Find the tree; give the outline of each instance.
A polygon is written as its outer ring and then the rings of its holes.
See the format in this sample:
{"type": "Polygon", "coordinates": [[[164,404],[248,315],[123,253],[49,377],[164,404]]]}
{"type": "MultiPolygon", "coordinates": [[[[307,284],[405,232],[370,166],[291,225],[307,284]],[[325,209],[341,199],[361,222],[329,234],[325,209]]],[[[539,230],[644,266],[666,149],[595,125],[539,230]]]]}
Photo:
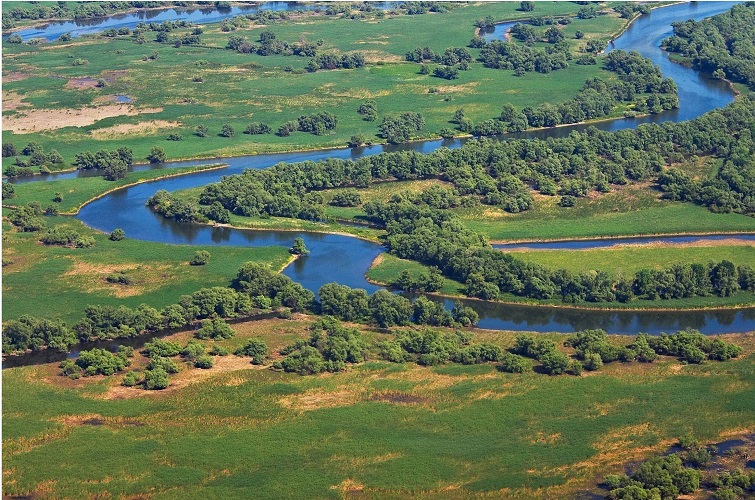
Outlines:
{"type": "Polygon", "coordinates": [[[222,127],[220,134],[223,137],[227,137],[229,138],[234,136],[235,132],[232,126],[228,124],[224,124],[222,127]]]}
{"type": "Polygon", "coordinates": [[[200,266],[205,265],[209,262],[211,254],[205,250],[198,250],[194,255],[189,264],[193,266],[200,266]]]}
{"type": "Polygon", "coordinates": [[[531,1],[522,1],[521,0],[519,9],[520,11],[529,12],[534,11],[535,7],[535,2],[531,1]]]}
{"type": "Polygon", "coordinates": [[[166,161],[167,157],[164,149],[160,147],[153,147],[150,151],[146,158],[151,163],[162,163],[166,161]]]}
{"type": "Polygon", "coordinates": [[[125,231],[120,228],[116,228],[110,233],[109,238],[110,240],[115,241],[120,241],[124,239],[125,237],[125,231]]]}
{"type": "Polygon", "coordinates": [[[17,151],[16,146],[12,143],[3,143],[2,146],[2,157],[10,157],[15,156],[17,155],[17,151]]]}
{"type": "Polygon", "coordinates": [[[262,365],[264,364],[268,354],[268,348],[266,344],[262,339],[256,338],[250,338],[246,344],[238,348],[234,353],[237,356],[245,356],[252,357],[252,364],[258,365],[262,365]]]}
{"type": "Polygon", "coordinates": [[[291,254],[298,255],[305,255],[309,253],[309,251],[306,247],[302,237],[297,237],[294,242],[293,246],[289,250],[291,254]]]}
{"type": "Polygon", "coordinates": [[[215,340],[226,339],[236,336],[234,330],[230,327],[226,321],[221,318],[215,318],[209,319],[202,320],[201,325],[202,325],[195,333],[195,337],[201,339],[211,339],[215,340]]]}
{"type": "Polygon", "coordinates": [[[169,377],[167,372],[161,368],[156,368],[153,370],[146,370],[144,373],[145,377],[144,380],[145,388],[148,390],[161,390],[167,388],[169,384],[169,377]]]}
{"type": "Polygon", "coordinates": [[[408,323],[413,313],[413,308],[411,302],[406,298],[393,294],[386,290],[377,290],[369,299],[368,303],[375,321],[382,327],[388,327],[396,325],[404,325],[408,323]]]}
{"type": "Polygon", "coordinates": [[[358,134],[352,135],[348,142],[348,146],[354,148],[354,147],[358,147],[365,143],[366,142],[366,138],[364,134],[360,133],[358,134]]]}
{"type": "Polygon", "coordinates": [[[208,134],[208,128],[204,125],[198,125],[195,129],[195,135],[199,137],[206,137],[208,134]]]}

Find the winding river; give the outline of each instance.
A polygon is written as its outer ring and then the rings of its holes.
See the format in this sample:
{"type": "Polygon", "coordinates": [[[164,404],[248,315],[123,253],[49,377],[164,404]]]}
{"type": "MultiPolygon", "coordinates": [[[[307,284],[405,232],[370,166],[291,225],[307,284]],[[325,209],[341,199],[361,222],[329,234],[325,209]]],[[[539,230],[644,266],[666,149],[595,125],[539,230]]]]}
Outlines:
{"type": "MultiPolygon", "coordinates": [[[[129,238],[175,244],[254,246],[282,245],[289,246],[297,236],[303,237],[312,254],[294,261],[283,273],[313,291],[332,281],[373,292],[378,287],[366,281],[364,276],[371,263],[384,249],[379,245],[348,236],[304,232],[243,230],[172,222],[154,214],[145,204],[146,200],[159,189],[171,191],[205,185],[219,180],[221,176],[238,173],[248,168],[264,168],[281,161],[321,160],[329,157],[354,158],[399,149],[429,152],[443,146],[451,148],[459,147],[464,140],[433,140],[398,146],[376,146],[368,148],[258,155],[218,160],[228,164],[228,168],[150,182],[116,191],[83,207],[77,217],[88,226],[107,233],[120,226],[129,238]]],[[[715,311],[607,311],[500,304],[469,300],[465,302],[480,313],[479,327],[494,329],[569,332],[586,328],[602,328],[610,333],[657,333],[691,327],[706,333],[741,332],[755,330],[755,308],[715,311]]],[[[671,76],[679,85],[680,109],[640,119],[621,119],[597,124],[598,128],[612,130],[633,127],[648,121],[687,120],[731,102],[734,96],[730,88],[721,82],[670,61],[658,47],[661,40],[671,34],[671,22],[676,20],[701,19],[728,10],[735,2],[702,2],[661,8],[639,18],[609,49],[637,50],[660,66],[665,76],[671,76]]],[[[584,128],[585,124],[519,134],[520,138],[560,136],[584,128]]],[[[139,166],[134,168],[165,168],[214,162],[212,160],[177,162],[155,166],[139,166]]],[[[82,171],[16,181],[23,182],[88,175],[82,171]]],[[[447,307],[452,307],[454,301],[436,298],[444,301],[447,307]]],[[[653,242],[659,238],[646,238],[653,242]]]]}

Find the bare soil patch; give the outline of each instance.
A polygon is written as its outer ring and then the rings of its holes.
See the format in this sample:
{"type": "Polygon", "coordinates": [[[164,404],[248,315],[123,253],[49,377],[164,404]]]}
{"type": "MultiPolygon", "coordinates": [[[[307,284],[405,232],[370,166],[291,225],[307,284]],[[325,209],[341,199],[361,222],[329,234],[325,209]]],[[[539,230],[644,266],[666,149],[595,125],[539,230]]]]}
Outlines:
{"type": "Polygon", "coordinates": [[[31,105],[23,102],[24,97],[14,92],[10,91],[2,91],[2,111],[11,111],[16,110],[22,108],[26,108],[31,107],[31,105]]]}
{"type": "Polygon", "coordinates": [[[90,77],[78,77],[69,79],[65,87],[71,89],[82,90],[93,89],[97,87],[97,79],[90,77]]]}
{"type": "Polygon", "coordinates": [[[2,75],[2,81],[6,83],[11,82],[20,81],[25,79],[29,77],[29,75],[25,73],[21,72],[9,72],[2,75]]]}
{"type": "Polygon", "coordinates": [[[279,400],[279,403],[286,407],[303,411],[308,411],[327,408],[346,406],[354,404],[361,399],[361,392],[350,390],[346,390],[331,392],[327,392],[319,390],[313,390],[305,393],[285,397],[279,400]]]}
{"type": "Polygon", "coordinates": [[[27,133],[58,129],[66,127],[81,127],[93,124],[105,118],[120,116],[132,116],[162,112],[162,108],[148,108],[138,109],[131,105],[125,104],[111,104],[109,105],[76,109],[42,109],[30,110],[13,116],[5,117],[3,121],[3,128],[17,133],[27,133]]]}
{"type": "Polygon", "coordinates": [[[386,392],[372,394],[368,399],[371,401],[387,402],[393,404],[417,404],[427,402],[427,399],[419,396],[393,391],[388,391],[386,392]]]}
{"type": "Polygon", "coordinates": [[[91,131],[90,134],[93,138],[100,140],[116,137],[123,137],[148,136],[153,135],[159,131],[173,129],[181,126],[181,122],[162,120],[151,120],[132,124],[120,124],[91,131]]]}

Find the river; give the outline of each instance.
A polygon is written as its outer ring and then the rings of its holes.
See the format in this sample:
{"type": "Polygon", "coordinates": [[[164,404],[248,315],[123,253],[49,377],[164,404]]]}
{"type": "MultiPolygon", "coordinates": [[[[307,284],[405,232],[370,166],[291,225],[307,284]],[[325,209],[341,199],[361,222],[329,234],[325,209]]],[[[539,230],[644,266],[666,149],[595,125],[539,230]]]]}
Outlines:
{"type": "MultiPolygon", "coordinates": [[[[297,236],[303,237],[311,253],[285,269],[283,273],[314,292],[324,284],[333,281],[374,292],[378,287],[367,282],[364,276],[374,258],[384,250],[381,246],[349,236],[287,231],[259,231],[221,228],[174,222],[160,217],[145,206],[146,200],[159,189],[171,191],[205,185],[219,180],[221,176],[238,173],[247,168],[264,168],[281,161],[321,160],[329,157],[352,158],[400,149],[430,152],[442,146],[454,148],[463,144],[462,140],[434,140],[399,146],[376,146],[367,148],[259,155],[218,160],[230,164],[226,169],[204,172],[146,183],[116,191],[83,207],[77,217],[87,225],[106,233],[120,226],[129,238],[175,244],[254,246],[280,245],[289,246],[297,236]]],[[[707,333],[741,332],[755,330],[755,308],[719,311],[589,311],[563,308],[520,306],[467,301],[481,316],[480,327],[495,329],[571,332],[582,328],[602,328],[611,333],[627,333],[672,331],[689,326],[707,333]]],[[[645,121],[687,120],[732,102],[734,95],[728,86],[684,66],[672,63],[658,47],[660,40],[671,34],[671,22],[677,20],[700,19],[728,10],[735,2],[683,4],[655,10],[649,15],[641,16],[609,49],[637,50],[660,66],[665,74],[679,83],[680,109],[645,119],[623,119],[600,123],[598,127],[610,130],[633,127],[645,121]]],[[[558,136],[586,126],[578,125],[532,132],[523,136],[558,136]]],[[[180,162],[136,168],[162,168],[213,162],[213,160],[180,162]]],[[[43,179],[73,177],[81,173],[70,173],[47,177],[43,179]]],[[[453,302],[445,300],[448,308],[453,302]]]]}

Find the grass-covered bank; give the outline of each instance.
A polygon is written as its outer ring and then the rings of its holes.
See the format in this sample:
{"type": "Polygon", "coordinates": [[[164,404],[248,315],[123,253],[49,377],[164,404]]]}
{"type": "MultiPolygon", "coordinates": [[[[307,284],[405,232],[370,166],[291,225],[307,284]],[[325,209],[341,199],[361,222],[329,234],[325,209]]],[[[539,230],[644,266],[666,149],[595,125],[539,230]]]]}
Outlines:
{"type": "Polygon", "coordinates": [[[111,241],[107,235],[90,229],[76,219],[61,216],[47,218],[49,226],[72,231],[94,238],[95,244],[90,248],[72,248],[39,244],[42,233],[25,233],[13,231],[9,225],[3,224],[3,320],[15,319],[24,314],[48,318],[61,318],[70,325],[81,318],[85,307],[90,304],[135,307],[142,303],[160,308],[177,301],[181,295],[191,293],[203,287],[227,286],[244,262],[253,261],[265,264],[276,271],[289,261],[290,255],[285,247],[240,248],[236,247],[171,245],[130,239],[128,233],[122,241],[111,241]],[[198,250],[210,251],[210,261],[204,266],[190,266],[189,262],[198,250]],[[128,284],[108,282],[108,276],[124,273],[132,283],[128,284]]]}
{"type": "MultiPolygon", "coordinates": [[[[420,496],[454,498],[514,495],[525,498],[574,497],[579,491],[594,490],[599,476],[623,471],[626,464],[666,450],[680,435],[691,434],[709,443],[744,434],[755,417],[753,404],[755,336],[749,334],[723,337],[745,349],[739,359],[688,366],[668,357],[654,363],[612,363],[589,375],[551,377],[533,372],[514,374],[498,372],[493,365],[444,365],[433,368],[371,360],[341,373],[304,377],[254,368],[248,358],[220,357],[210,371],[184,367],[167,390],[155,394],[119,387],[121,376],[66,379],[53,364],[4,371],[4,495],[35,494],[66,497],[103,494],[129,496],[149,493],[158,498],[247,498],[252,487],[256,498],[337,498],[357,492],[368,498],[420,496]],[[95,465],[88,450],[101,449],[95,465]]],[[[309,317],[296,317],[294,321],[274,320],[233,325],[238,336],[218,343],[233,350],[251,336],[263,338],[274,351],[308,334],[309,317]]],[[[513,346],[514,333],[476,331],[474,341],[491,342],[506,348],[513,346]]],[[[391,337],[368,329],[363,334],[372,340],[391,337]]],[[[632,340],[626,337],[611,337],[611,342],[622,345],[632,340]]],[[[561,345],[565,336],[545,335],[561,345]]],[[[184,344],[192,333],[175,335],[184,344]]]]}
{"type": "Polygon", "coordinates": [[[166,169],[147,170],[127,173],[124,178],[114,181],[107,180],[102,177],[89,177],[14,184],[14,196],[3,201],[3,206],[16,207],[26,205],[31,202],[38,202],[43,208],[51,205],[55,207],[63,214],[76,214],[82,206],[117,189],[156,180],[203,171],[226,168],[221,164],[212,164],[166,169]],[[61,196],[61,201],[55,203],[54,198],[58,192],[61,196]]]}

